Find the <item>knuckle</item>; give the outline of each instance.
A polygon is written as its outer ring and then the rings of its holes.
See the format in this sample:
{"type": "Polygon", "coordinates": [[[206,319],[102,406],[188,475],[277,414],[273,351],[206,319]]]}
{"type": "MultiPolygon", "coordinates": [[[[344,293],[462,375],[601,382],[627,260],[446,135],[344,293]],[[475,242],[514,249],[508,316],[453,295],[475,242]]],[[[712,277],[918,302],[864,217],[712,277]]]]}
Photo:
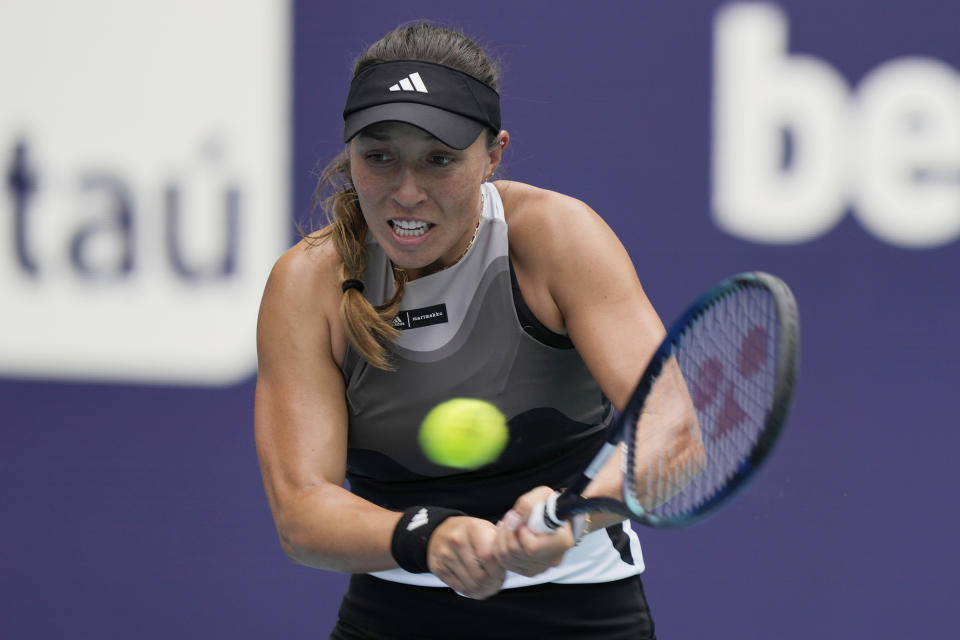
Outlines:
{"type": "Polygon", "coordinates": [[[495,561],[495,553],[493,549],[485,549],[476,553],[476,558],[481,565],[489,564],[495,561]]]}

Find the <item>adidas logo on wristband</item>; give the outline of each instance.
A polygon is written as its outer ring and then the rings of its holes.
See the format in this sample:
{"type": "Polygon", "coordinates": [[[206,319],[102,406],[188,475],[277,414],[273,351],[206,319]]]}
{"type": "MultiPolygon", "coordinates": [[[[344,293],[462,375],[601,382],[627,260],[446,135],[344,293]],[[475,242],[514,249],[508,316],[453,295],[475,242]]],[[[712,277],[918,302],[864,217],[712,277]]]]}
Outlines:
{"type": "Polygon", "coordinates": [[[429,522],[428,513],[426,508],[421,508],[413,517],[406,527],[406,531],[412,531],[417,528],[428,523],[429,522]]]}

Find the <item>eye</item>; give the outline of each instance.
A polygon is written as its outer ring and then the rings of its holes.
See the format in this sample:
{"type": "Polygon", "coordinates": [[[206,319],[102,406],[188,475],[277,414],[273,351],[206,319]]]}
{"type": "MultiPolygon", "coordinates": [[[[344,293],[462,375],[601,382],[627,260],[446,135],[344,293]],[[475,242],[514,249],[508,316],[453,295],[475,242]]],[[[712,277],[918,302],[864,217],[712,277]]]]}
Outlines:
{"type": "Polygon", "coordinates": [[[428,160],[431,164],[442,167],[447,166],[452,163],[457,159],[451,155],[447,154],[431,154],[428,160]]]}
{"type": "Polygon", "coordinates": [[[382,151],[369,151],[364,154],[365,159],[372,164],[384,164],[389,162],[393,159],[391,155],[382,151]]]}

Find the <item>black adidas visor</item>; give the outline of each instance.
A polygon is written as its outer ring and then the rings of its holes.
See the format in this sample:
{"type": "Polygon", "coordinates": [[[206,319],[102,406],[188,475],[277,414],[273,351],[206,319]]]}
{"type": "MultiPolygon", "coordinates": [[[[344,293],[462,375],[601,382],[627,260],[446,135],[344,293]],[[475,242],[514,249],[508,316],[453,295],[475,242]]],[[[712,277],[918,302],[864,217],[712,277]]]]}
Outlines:
{"type": "Polygon", "coordinates": [[[487,126],[497,132],[501,129],[499,95],[494,89],[467,74],[446,66],[427,62],[402,60],[378,63],[365,68],[352,80],[344,112],[344,143],[348,142],[364,128],[379,122],[394,121],[408,123],[424,130],[451,148],[462,149],[469,147],[487,126]]]}

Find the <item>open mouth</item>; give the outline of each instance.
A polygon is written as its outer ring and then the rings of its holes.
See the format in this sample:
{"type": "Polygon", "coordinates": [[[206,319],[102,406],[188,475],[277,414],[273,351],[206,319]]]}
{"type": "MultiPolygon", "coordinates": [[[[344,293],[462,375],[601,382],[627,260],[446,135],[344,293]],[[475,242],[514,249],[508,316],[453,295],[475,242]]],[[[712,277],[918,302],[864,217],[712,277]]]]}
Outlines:
{"type": "Polygon", "coordinates": [[[423,235],[435,225],[427,222],[414,220],[399,220],[393,219],[388,221],[395,234],[401,237],[418,237],[423,235]]]}

